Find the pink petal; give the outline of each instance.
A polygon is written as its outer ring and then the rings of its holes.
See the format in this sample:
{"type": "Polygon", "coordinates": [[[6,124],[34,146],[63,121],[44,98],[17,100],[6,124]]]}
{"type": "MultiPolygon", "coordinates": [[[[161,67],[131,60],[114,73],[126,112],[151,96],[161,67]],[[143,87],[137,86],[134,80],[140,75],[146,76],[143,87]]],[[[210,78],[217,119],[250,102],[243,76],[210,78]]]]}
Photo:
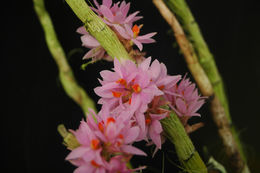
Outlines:
{"type": "Polygon", "coordinates": [[[143,113],[139,112],[135,113],[135,115],[137,122],[141,129],[141,133],[145,131],[145,117],[143,113]]]}
{"type": "Polygon", "coordinates": [[[130,25],[129,24],[125,24],[124,27],[128,35],[131,35],[129,36],[133,37],[133,32],[130,25]]]}
{"type": "Polygon", "coordinates": [[[139,127],[135,126],[135,127],[130,128],[127,133],[127,137],[126,135],[124,139],[125,144],[128,144],[134,142],[139,135],[140,130],[139,127]]]}
{"type": "Polygon", "coordinates": [[[99,42],[93,37],[91,35],[87,34],[82,36],[81,37],[82,45],[89,48],[92,48],[100,46],[99,42]]]}
{"type": "Polygon", "coordinates": [[[94,0],[94,4],[95,4],[98,9],[99,7],[99,3],[95,0],[94,0]]]}
{"type": "Polygon", "coordinates": [[[95,93],[99,96],[103,98],[113,98],[112,92],[107,91],[103,91],[105,90],[101,87],[96,87],[94,90],[95,93]]]}
{"type": "Polygon", "coordinates": [[[157,42],[155,40],[151,38],[145,39],[140,39],[137,37],[136,39],[142,43],[145,44],[157,42]]]}
{"type": "Polygon", "coordinates": [[[159,62],[157,59],[153,61],[150,68],[150,73],[152,77],[152,78],[154,81],[157,80],[158,76],[159,77],[161,70],[161,68],[159,67],[161,67],[159,62]]]}
{"type": "Polygon", "coordinates": [[[116,73],[118,73],[121,78],[123,78],[123,74],[121,70],[121,64],[117,58],[115,58],[114,61],[114,69],[116,73]]]}
{"type": "Polygon", "coordinates": [[[70,153],[65,159],[65,160],[69,160],[76,159],[82,157],[85,153],[89,151],[91,149],[88,147],[80,147],[73,149],[70,153]]]}
{"type": "Polygon", "coordinates": [[[107,125],[105,133],[106,137],[110,140],[114,139],[117,135],[118,133],[117,127],[116,127],[115,123],[111,122],[107,125]]]}
{"type": "Polygon", "coordinates": [[[148,156],[145,154],[147,153],[145,153],[139,149],[130,145],[122,145],[121,147],[122,151],[123,151],[127,153],[138,155],[148,156]]]}
{"type": "Polygon", "coordinates": [[[90,34],[85,30],[87,29],[83,26],[80,27],[75,31],[83,35],[88,34],[90,34]]]}
{"type": "Polygon", "coordinates": [[[104,5],[109,8],[110,8],[112,4],[112,0],[103,0],[102,3],[104,5]]]}
{"type": "MultiPolygon", "coordinates": [[[[86,162],[89,162],[95,158],[96,156],[96,152],[94,150],[90,149],[89,151],[85,152],[83,156],[82,155],[82,159],[86,162]]],[[[101,151],[100,148],[99,150],[101,151]]]]}
{"type": "Polygon", "coordinates": [[[141,104],[141,99],[139,94],[133,93],[132,96],[131,107],[131,111],[133,111],[133,112],[137,110],[141,104]]]}
{"type": "Polygon", "coordinates": [[[82,59],[85,60],[83,59],[87,59],[95,57],[100,54],[100,51],[102,50],[95,48],[93,48],[87,52],[83,57],[82,59]]]}
{"type": "Polygon", "coordinates": [[[152,32],[154,33],[150,33],[142,36],[138,36],[138,40],[143,40],[148,39],[157,34],[156,32],[152,32]]]}
{"type": "Polygon", "coordinates": [[[101,140],[104,142],[107,142],[107,140],[104,135],[104,134],[99,131],[95,131],[95,135],[101,140]]]}
{"type": "Polygon", "coordinates": [[[152,128],[149,128],[149,135],[152,140],[159,149],[161,149],[161,139],[160,134],[156,133],[152,128]]]}
{"type": "Polygon", "coordinates": [[[103,167],[99,168],[98,168],[95,173],[106,173],[106,172],[105,168],[101,168],[103,167]]]}
{"type": "Polygon", "coordinates": [[[153,120],[150,126],[150,129],[151,127],[154,131],[155,132],[158,134],[160,134],[163,130],[161,124],[158,120],[154,120],[154,122],[153,120]]]}
{"type": "Polygon", "coordinates": [[[165,112],[167,113],[159,114],[150,114],[150,115],[153,121],[154,120],[159,120],[164,119],[167,115],[169,113],[165,112]]]}
{"type": "Polygon", "coordinates": [[[104,70],[100,72],[101,77],[104,79],[106,79],[106,81],[111,81],[109,82],[113,81],[117,81],[120,77],[119,75],[118,77],[118,74],[114,72],[112,72],[108,70],[104,70]]]}
{"type": "Polygon", "coordinates": [[[131,23],[131,22],[135,16],[140,12],[138,11],[135,12],[131,14],[126,18],[125,23],[131,23]]]}
{"type": "Polygon", "coordinates": [[[105,5],[101,5],[99,9],[99,10],[104,16],[105,17],[111,22],[115,21],[114,20],[114,16],[110,9],[106,6],[105,5]]]}
{"type": "Polygon", "coordinates": [[[176,105],[178,110],[183,114],[185,114],[187,112],[187,108],[186,103],[182,100],[184,99],[178,98],[176,100],[176,105]]]}
{"type": "Polygon", "coordinates": [[[114,26],[114,27],[121,36],[126,39],[130,39],[131,38],[127,33],[125,29],[119,25],[116,24],[112,26],[114,26]]]}
{"type": "Polygon", "coordinates": [[[124,18],[124,17],[121,12],[118,12],[114,17],[114,21],[118,23],[123,24],[124,18]]]}
{"type": "Polygon", "coordinates": [[[130,9],[130,2],[128,3],[127,4],[125,3],[125,1],[122,2],[120,6],[121,13],[122,12],[123,16],[126,17],[129,10],[130,9]],[[126,4],[126,5],[125,5],[126,4]]]}
{"type": "Polygon", "coordinates": [[[142,42],[140,42],[136,39],[132,39],[132,40],[139,49],[141,52],[143,48],[143,45],[140,43],[142,42]]]}
{"type": "Polygon", "coordinates": [[[140,63],[138,67],[144,71],[147,71],[151,62],[151,57],[146,58],[141,64],[140,63]]]}
{"type": "Polygon", "coordinates": [[[139,20],[143,18],[142,16],[137,16],[133,18],[130,22],[134,22],[139,20]]]}
{"type": "Polygon", "coordinates": [[[86,172],[90,173],[94,173],[95,169],[93,166],[89,165],[85,165],[81,166],[76,169],[75,169],[73,173],[86,173],[86,172]]]}

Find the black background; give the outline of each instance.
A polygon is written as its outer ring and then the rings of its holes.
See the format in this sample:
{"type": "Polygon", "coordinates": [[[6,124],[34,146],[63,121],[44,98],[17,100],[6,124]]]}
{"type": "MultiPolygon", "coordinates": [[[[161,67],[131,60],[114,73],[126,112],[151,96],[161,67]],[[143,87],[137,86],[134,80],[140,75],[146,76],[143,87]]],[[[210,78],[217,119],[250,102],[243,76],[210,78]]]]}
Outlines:
{"type": "MultiPolygon", "coordinates": [[[[3,75],[7,89],[2,90],[7,97],[8,106],[3,106],[4,113],[2,122],[1,141],[2,146],[1,162],[8,172],[72,172],[74,167],[64,160],[69,151],[61,144],[62,140],[56,129],[58,124],[63,123],[69,128],[76,129],[83,115],[80,109],[64,92],[58,78],[58,70],[46,46],[42,29],[33,10],[32,1],[13,1],[5,6],[2,24],[2,54],[3,75]]],[[[260,35],[260,9],[254,0],[245,1],[241,0],[224,1],[188,0],[193,13],[212,52],[215,56],[219,69],[225,82],[230,104],[231,113],[234,123],[239,130],[240,136],[243,140],[252,172],[260,171],[260,151],[259,128],[260,113],[259,109],[260,87],[260,60],[259,45],[260,35]]],[[[112,67],[111,63],[100,62],[95,65],[91,65],[84,71],[79,69],[83,62],[81,59],[87,49],[82,49],[79,35],[75,31],[81,24],[67,5],[64,0],[46,0],[46,6],[53,20],[58,37],[66,53],[70,55],[68,59],[80,84],[86,89],[92,98],[99,99],[92,90],[98,85],[99,70],[112,67]],[[76,49],[77,53],[70,53],[76,49]]],[[[172,45],[175,41],[166,22],[162,18],[150,0],[132,0],[131,12],[139,10],[144,18],[138,23],[144,23],[142,34],[155,31],[159,33],[155,37],[158,43],[143,46],[148,55],[158,59],[166,64],[170,74],[185,74],[188,70],[182,57],[178,52],[178,48],[173,48],[172,45]]],[[[211,151],[218,158],[223,157],[223,152],[213,148],[222,148],[209,117],[206,104],[201,110],[202,118],[198,120],[205,122],[206,126],[193,134],[191,136],[197,148],[202,148],[203,145],[208,145],[211,151]]],[[[148,165],[156,165],[157,169],[161,169],[162,152],[159,152],[156,158],[148,161],[148,165]]],[[[145,159],[138,157],[135,163],[145,164],[145,159]]],[[[171,150],[171,145],[166,144],[164,148],[171,150]]],[[[169,168],[164,171],[170,172],[169,168]]]]}

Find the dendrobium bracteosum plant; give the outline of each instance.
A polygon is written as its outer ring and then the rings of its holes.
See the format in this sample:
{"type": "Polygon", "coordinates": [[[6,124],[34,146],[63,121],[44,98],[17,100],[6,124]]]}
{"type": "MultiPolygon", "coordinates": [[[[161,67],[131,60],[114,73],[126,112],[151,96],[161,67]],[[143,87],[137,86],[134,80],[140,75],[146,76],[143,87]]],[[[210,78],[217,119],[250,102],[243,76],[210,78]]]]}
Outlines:
{"type": "Polygon", "coordinates": [[[101,97],[98,103],[102,105],[100,112],[96,114],[93,110],[88,115],[86,121],[82,120],[79,129],[71,132],[75,136],[79,146],[73,149],[66,159],[79,168],[74,171],[76,173],[113,173],[117,172],[124,173],[137,171],[146,168],[142,167],[131,169],[126,166],[133,155],[147,156],[144,152],[131,145],[135,142],[144,140],[151,144],[155,144],[156,148],[155,151],[161,148],[163,141],[163,129],[160,121],[169,115],[169,111],[174,111],[178,115],[185,127],[190,125],[186,123],[191,116],[201,116],[197,111],[203,104],[206,98],[199,95],[195,85],[185,77],[182,79],[181,75],[172,76],[167,74],[167,69],[165,65],[157,60],[152,61],[151,57],[147,58],[143,57],[141,52],[133,49],[134,44],[141,51],[144,43],[149,43],[156,42],[151,37],[157,33],[150,33],[139,37],[141,26],[132,24],[143,17],[137,16],[138,12],[127,15],[131,4],[124,1],[112,4],[112,0],[105,0],[100,4],[94,0],[96,7],[91,9],[98,14],[100,18],[115,31],[120,40],[130,52],[135,52],[133,55],[135,61],[127,60],[118,61],[117,57],[110,57],[95,38],[86,31],[85,26],[78,28],[77,32],[81,34],[82,45],[90,49],[83,59],[90,58],[94,61],[102,59],[113,60],[114,64],[113,71],[105,70],[100,72],[102,79],[99,80],[101,86],[95,88],[94,90],[97,95],[101,97]]]}

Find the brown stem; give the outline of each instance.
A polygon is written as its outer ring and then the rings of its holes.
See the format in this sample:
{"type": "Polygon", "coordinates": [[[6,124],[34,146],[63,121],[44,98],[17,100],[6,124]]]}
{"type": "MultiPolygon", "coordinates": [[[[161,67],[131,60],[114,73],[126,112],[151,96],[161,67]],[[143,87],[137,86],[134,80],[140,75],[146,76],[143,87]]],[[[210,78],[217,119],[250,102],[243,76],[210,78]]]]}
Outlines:
{"type": "Polygon", "coordinates": [[[217,126],[219,135],[222,140],[224,147],[226,155],[227,154],[230,166],[231,167],[233,172],[240,173],[244,173],[249,172],[247,165],[245,163],[242,158],[238,149],[238,147],[232,134],[230,129],[230,125],[225,113],[224,107],[221,104],[220,100],[215,96],[211,102],[211,110],[213,115],[213,119],[217,126]]]}
{"type": "MultiPolygon", "coordinates": [[[[172,12],[168,8],[162,0],[153,0],[154,5],[156,6],[161,14],[171,27],[174,32],[174,34],[186,61],[189,68],[201,91],[203,95],[208,96],[213,96],[214,94],[213,87],[203,69],[198,62],[197,56],[194,50],[192,44],[188,40],[181,26],[176,18],[172,12]]],[[[224,148],[229,159],[231,167],[233,172],[239,173],[243,172],[244,173],[248,172],[247,166],[243,160],[240,153],[234,137],[231,132],[231,129],[229,125],[229,120],[225,114],[225,110],[216,94],[211,102],[211,106],[212,116],[215,123],[218,129],[219,136],[222,140],[224,148]]]]}
{"type": "Polygon", "coordinates": [[[208,78],[198,61],[196,53],[194,51],[192,46],[186,37],[184,32],[181,26],[175,17],[164,3],[162,0],[153,0],[153,2],[160,12],[161,14],[171,27],[174,32],[174,34],[186,61],[188,65],[189,69],[197,83],[200,89],[201,93],[205,96],[211,96],[213,93],[213,89],[208,78]]]}

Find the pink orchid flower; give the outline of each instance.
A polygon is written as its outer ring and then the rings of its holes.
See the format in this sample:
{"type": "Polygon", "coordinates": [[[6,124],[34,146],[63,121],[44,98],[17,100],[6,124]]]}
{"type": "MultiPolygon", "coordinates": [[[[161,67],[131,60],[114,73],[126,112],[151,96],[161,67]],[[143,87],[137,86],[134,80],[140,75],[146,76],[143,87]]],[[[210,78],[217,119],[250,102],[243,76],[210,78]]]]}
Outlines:
{"type": "Polygon", "coordinates": [[[102,17],[107,24],[111,26],[117,25],[121,25],[128,24],[132,26],[132,23],[142,18],[142,16],[138,16],[136,15],[140,12],[138,11],[133,13],[128,16],[127,15],[129,11],[130,7],[130,3],[126,3],[125,1],[119,2],[112,5],[112,0],[103,0],[102,4],[100,6],[99,3],[95,0],[94,0],[95,6],[96,4],[97,9],[93,8],[91,9],[93,10],[102,17]]]}
{"type": "Polygon", "coordinates": [[[198,114],[197,112],[200,107],[205,103],[205,98],[207,97],[202,97],[198,94],[198,90],[195,85],[195,84],[189,81],[189,79],[187,79],[184,77],[179,84],[172,88],[172,92],[176,95],[172,97],[171,102],[172,103],[171,106],[176,112],[179,116],[190,116],[188,117],[195,116],[200,116],[199,112],[198,114]]]}
{"type": "Polygon", "coordinates": [[[171,76],[167,74],[167,69],[165,65],[166,64],[161,63],[157,60],[154,60],[151,65],[149,69],[149,73],[151,76],[152,81],[153,81],[158,88],[167,95],[168,94],[172,95],[171,89],[175,86],[176,86],[177,82],[181,79],[181,75],[179,75],[171,76]]]}
{"type": "Polygon", "coordinates": [[[71,132],[74,134],[80,145],[80,146],[72,150],[72,152],[67,156],[66,160],[69,160],[70,162],[79,167],[73,172],[78,172],[80,173],[85,171],[94,173],[99,172],[108,172],[117,168],[120,170],[125,169],[122,165],[118,167],[116,164],[118,164],[117,159],[121,158],[120,162],[124,161],[124,165],[126,162],[133,154],[147,156],[144,152],[137,148],[130,145],[135,141],[139,134],[139,127],[136,126],[132,127],[130,121],[121,122],[120,116],[115,117],[109,116],[109,112],[102,112],[96,115],[93,110],[90,110],[90,114],[88,114],[87,122],[82,121],[78,130],[71,132]],[[114,163],[109,161],[114,160],[114,163]],[[94,115],[95,117],[96,120],[94,120],[94,115]]]}
{"type": "Polygon", "coordinates": [[[157,34],[156,33],[156,32],[151,33],[141,36],[139,36],[140,30],[142,26],[134,25],[131,29],[131,25],[126,24],[122,27],[123,26],[114,26],[120,35],[124,38],[128,40],[130,40],[138,47],[140,51],[144,48],[143,47],[142,42],[143,44],[152,43],[156,41],[150,37],[152,37],[157,34]]]}
{"type": "Polygon", "coordinates": [[[131,111],[134,112],[138,109],[143,112],[147,109],[147,105],[151,102],[154,96],[162,95],[163,93],[156,86],[156,85],[151,82],[151,79],[148,73],[149,63],[150,65],[151,58],[147,58],[147,59],[137,66],[131,60],[127,60],[121,65],[117,59],[114,60],[114,72],[108,71],[103,71],[100,73],[103,79],[99,82],[103,85],[94,89],[94,90],[98,96],[102,97],[99,102],[99,103],[106,107],[110,107],[110,110],[114,109],[118,106],[124,107],[124,103],[128,103],[131,107],[131,111]]]}
{"type": "Polygon", "coordinates": [[[105,50],[96,39],[89,34],[86,30],[84,26],[80,27],[77,30],[78,33],[82,34],[81,39],[82,43],[82,47],[83,46],[90,49],[84,56],[83,59],[87,59],[92,58],[93,61],[97,61],[103,59],[107,60],[108,61],[112,61],[113,59],[108,55],[107,55],[105,50]]]}

